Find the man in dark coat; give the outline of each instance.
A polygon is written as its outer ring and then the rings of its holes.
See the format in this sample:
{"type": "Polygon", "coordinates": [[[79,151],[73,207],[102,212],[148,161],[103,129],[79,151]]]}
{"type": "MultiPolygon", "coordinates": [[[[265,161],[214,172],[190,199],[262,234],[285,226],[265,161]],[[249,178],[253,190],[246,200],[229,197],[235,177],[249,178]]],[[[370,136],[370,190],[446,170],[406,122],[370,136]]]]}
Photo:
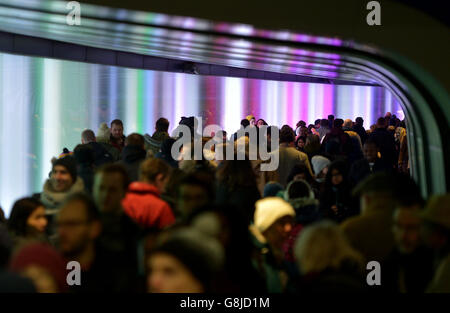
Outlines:
{"type": "Polygon", "coordinates": [[[395,140],[393,135],[387,131],[386,126],[386,122],[385,118],[379,118],[376,125],[377,128],[370,134],[369,138],[375,142],[379,148],[381,155],[382,160],[392,169],[396,163],[395,156],[395,140]]]}
{"type": "Polygon", "coordinates": [[[114,161],[114,159],[110,152],[101,144],[97,142],[96,143],[96,138],[94,133],[92,130],[88,129],[82,132],[81,139],[82,144],[85,144],[89,146],[93,150],[94,154],[94,163],[96,167],[98,167],[104,164],[109,163],[114,161]]]}
{"type": "Polygon", "coordinates": [[[364,121],[362,117],[357,117],[355,121],[355,125],[353,127],[353,131],[355,131],[360,137],[362,145],[363,144],[364,144],[368,136],[366,131],[363,126],[364,121]]]}
{"type": "Polygon", "coordinates": [[[119,162],[126,168],[130,182],[139,181],[139,170],[140,164],[144,161],[146,157],[145,144],[145,140],[143,136],[137,133],[133,133],[126,138],[126,145],[122,152],[122,160],[119,162]]]}
{"type": "Polygon", "coordinates": [[[355,186],[367,176],[374,172],[383,171],[389,171],[389,168],[383,160],[378,157],[378,152],[379,150],[377,144],[372,140],[370,139],[365,142],[363,150],[364,158],[353,163],[350,169],[349,176],[350,183],[355,186]]]}

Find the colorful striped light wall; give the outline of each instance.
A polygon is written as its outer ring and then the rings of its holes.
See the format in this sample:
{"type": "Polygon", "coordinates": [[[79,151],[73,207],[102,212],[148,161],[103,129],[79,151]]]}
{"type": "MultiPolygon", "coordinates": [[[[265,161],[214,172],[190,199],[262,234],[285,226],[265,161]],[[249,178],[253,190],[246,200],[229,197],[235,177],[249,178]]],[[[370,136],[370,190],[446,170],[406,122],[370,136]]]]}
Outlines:
{"type": "Polygon", "coordinates": [[[14,201],[20,197],[39,192],[51,168],[50,159],[60,154],[65,146],[71,150],[80,142],[80,133],[88,127],[96,132],[100,124],[118,118],[124,121],[126,133],[136,132],[153,134],[155,121],[162,116],[170,120],[170,131],[176,126],[182,116],[201,116],[205,119],[203,125],[218,124],[230,133],[236,131],[242,118],[249,114],[265,119],[269,124],[280,126],[287,124],[294,126],[301,118],[309,124],[332,113],[341,118],[355,119],[358,115],[364,118],[366,127],[375,122],[377,117],[390,111],[403,117],[400,105],[388,91],[380,87],[340,86],[193,75],[139,70],[5,54],[0,54],[0,204],[8,216],[14,201]]]}

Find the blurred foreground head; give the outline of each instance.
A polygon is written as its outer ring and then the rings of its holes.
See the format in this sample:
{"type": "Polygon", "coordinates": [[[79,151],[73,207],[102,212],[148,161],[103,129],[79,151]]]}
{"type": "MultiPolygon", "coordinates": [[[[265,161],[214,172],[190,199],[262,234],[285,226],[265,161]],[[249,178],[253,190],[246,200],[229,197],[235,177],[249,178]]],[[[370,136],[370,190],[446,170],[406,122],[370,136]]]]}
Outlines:
{"type": "Polygon", "coordinates": [[[14,271],[32,280],[38,292],[43,293],[50,293],[65,292],[69,286],[66,283],[66,264],[63,258],[50,245],[42,243],[34,243],[26,246],[19,250],[12,258],[10,268],[14,271]]]}
{"type": "Polygon", "coordinates": [[[349,265],[359,269],[363,269],[363,257],[357,251],[352,248],[344,235],[338,226],[330,221],[324,221],[306,227],[301,233],[296,242],[294,251],[298,266],[300,271],[303,275],[311,273],[320,273],[328,269],[338,270],[345,266],[349,265]]]}
{"type": "Polygon", "coordinates": [[[214,280],[214,275],[222,268],[224,261],[224,254],[223,247],[218,240],[195,229],[191,228],[181,228],[170,233],[162,235],[150,255],[147,262],[148,269],[147,286],[149,292],[160,293],[201,293],[211,291],[211,287],[214,280]]]}

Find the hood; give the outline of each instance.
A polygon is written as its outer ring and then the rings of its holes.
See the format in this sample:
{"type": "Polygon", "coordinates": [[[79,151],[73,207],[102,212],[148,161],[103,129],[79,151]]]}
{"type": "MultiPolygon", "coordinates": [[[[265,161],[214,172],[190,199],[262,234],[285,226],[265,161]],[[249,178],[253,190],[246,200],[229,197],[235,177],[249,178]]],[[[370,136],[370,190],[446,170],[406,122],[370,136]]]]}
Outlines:
{"type": "Polygon", "coordinates": [[[154,132],[154,133],[151,138],[154,140],[161,142],[162,142],[166,139],[169,138],[169,134],[167,132],[163,132],[158,131],[154,132]]]}
{"type": "Polygon", "coordinates": [[[48,178],[44,184],[43,191],[40,198],[46,209],[46,214],[54,214],[58,211],[57,208],[69,195],[79,192],[83,192],[84,186],[83,180],[78,176],[77,179],[69,190],[65,192],[55,192],[48,178]]]}
{"type": "Polygon", "coordinates": [[[129,193],[142,194],[152,194],[159,197],[160,193],[156,186],[147,183],[141,182],[134,182],[130,184],[128,191],[129,193]]]}
{"type": "Polygon", "coordinates": [[[145,159],[146,155],[146,151],[140,147],[138,146],[126,146],[122,151],[122,160],[127,163],[132,163],[141,160],[145,159]]]}
{"type": "Polygon", "coordinates": [[[297,210],[306,207],[313,207],[313,208],[319,205],[319,201],[317,199],[303,198],[295,198],[293,199],[289,199],[288,202],[297,210]]]}

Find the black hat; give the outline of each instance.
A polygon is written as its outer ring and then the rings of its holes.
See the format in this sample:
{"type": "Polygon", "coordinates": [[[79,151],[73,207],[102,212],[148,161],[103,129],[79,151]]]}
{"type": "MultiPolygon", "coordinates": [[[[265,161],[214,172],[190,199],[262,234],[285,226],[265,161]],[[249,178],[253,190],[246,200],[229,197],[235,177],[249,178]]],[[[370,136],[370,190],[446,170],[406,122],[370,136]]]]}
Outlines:
{"type": "Polygon", "coordinates": [[[77,171],[76,160],[71,156],[65,156],[65,157],[57,159],[53,162],[52,171],[56,165],[64,166],[72,177],[73,178],[73,182],[75,182],[77,178],[77,171]]]}

